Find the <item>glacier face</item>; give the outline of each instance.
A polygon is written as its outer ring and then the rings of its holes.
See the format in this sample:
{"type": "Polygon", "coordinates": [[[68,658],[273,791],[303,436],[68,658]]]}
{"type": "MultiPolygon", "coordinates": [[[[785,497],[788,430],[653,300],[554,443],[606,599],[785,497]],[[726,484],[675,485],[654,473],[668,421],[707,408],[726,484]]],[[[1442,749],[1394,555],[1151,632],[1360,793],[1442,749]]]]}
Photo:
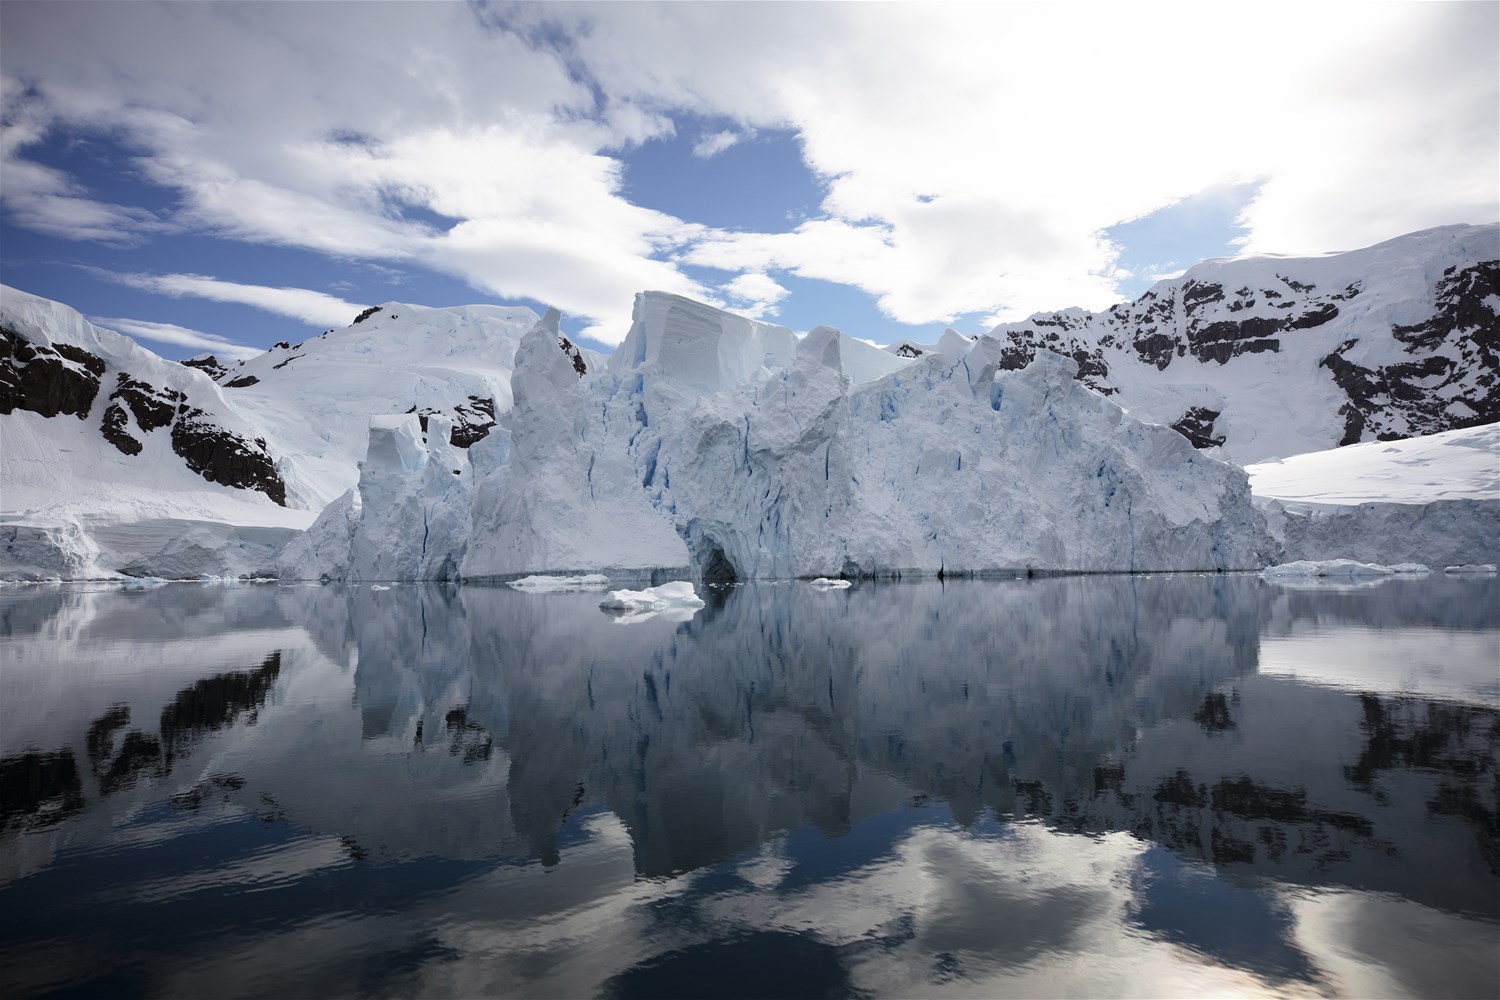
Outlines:
{"type": "MultiPolygon", "coordinates": [[[[581,376],[558,346],[556,313],[539,322],[516,350],[512,409],[502,421],[508,446],[488,470],[476,463],[468,536],[450,543],[464,579],[497,578],[586,570],[691,572],[705,580],[974,573],[1008,570],[1135,571],[1259,568],[1277,554],[1241,469],[1206,457],[1170,428],[1140,423],[1077,381],[1073,361],[1044,351],[1021,371],[1003,371],[989,344],[955,337],[914,360],[873,358],[868,346],[828,327],[802,338],[663,292],[638,295],[632,331],[607,371],[581,376]]],[[[371,477],[375,451],[397,452],[376,426],[360,487],[362,507],[350,554],[349,579],[381,579],[392,565],[360,554],[360,538],[375,540],[368,552],[408,550],[412,542],[390,534],[429,521],[437,510],[450,525],[463,490],[442,489],[418,459],[385,459],[379,481],[371,477]]],[[[329,532],[348,523],[347,504],[327,517],[329,532]]],[[[315,575],[288,563],[288,575],[315,575]]]]}
{"type": "MultiPolygon", "coordinates": [[[[366,310],[350,325],[230,366],[207,357],[171,364],[61,305],[7,288],[0,295],[0,579],[259,574],[367,579],[478,578],[606,569],[626,579],[696,572],[709,578],[1018,568],[1080,569],[1238,566],[1254,521],[1165,439],[1069,393],[1053,351],[1072,359],[1076,379],[1147,423],[1173,426],[1210,456],[1248,462],[1496,419],[1500,404],[1500,226],[1430,229],[1358,251],[1313,258],[1247,258],[1206,262],[1103,314],[1064,309],[970,339],[950,331],[936,345],[898,344],[884,351],[825,326],[804,336],[666,294],[642,295],[628,339],[608,360],[564,341],[551,320],[528,354],[521,341],[540,321],[529,309],[500,306],[432,308],[392,302],[366,310]],[[414,414],[421,467],[370,460],[371,416],[414,414]],[[1204,554],[1200,521],[1221,526],[1204,554]]],[[[1380,488],[1336,510],[1267,505],[1273,552],[1389,562],[1492,547],[1495,497],[1381,504],[1380,488]],[[1386,541],[1398,536],[1432,551],[1394,554],[1386,541]]]]}

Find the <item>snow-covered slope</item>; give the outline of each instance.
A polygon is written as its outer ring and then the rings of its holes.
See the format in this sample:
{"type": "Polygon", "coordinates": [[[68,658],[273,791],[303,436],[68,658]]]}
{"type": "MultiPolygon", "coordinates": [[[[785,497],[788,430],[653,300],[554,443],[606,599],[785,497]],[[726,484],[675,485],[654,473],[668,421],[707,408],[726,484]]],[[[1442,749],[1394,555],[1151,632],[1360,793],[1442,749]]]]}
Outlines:
{"type": "Polygon", "coordinates": [[[1138,299],[1095,314],[1072,308],[998,326],[988,336],[1000,341],[1004,368],[1022,368],[1041,346],[1076,358],[1083,380],[1143,419],[1176,426],[1200,447],[1220,446],[1224,455],[1245,464],[1371,440],[1427,434],[1500,420],[1500,225],[1453,226],[1413,233],[1369,248],[1313,258],[1256,257],[1209,260],[1154,286],[1138,299]]]}
{"type": "Polygon", "coordinates": [[[1391,442],[1370,442],[1246,467],[1254,496],[1307,510],[1374,502],[1417,504],[1466,499],[1500,501],[1500,423],[1496,423],[1391,442]]]}
{"type": "Polygon", "coordinates": [[[1391,442],[1370,442],[1247,467],[1256,501],[1266,511],[1271,530],[1285,544],[1287,559],[1320,560],[1344,558],[1379,564],[1420,563],[1438,568],[1448,565],[1500,562],[1500,423],[1391,442]]]}
{"type": "MultiPolygon", "coordinates": [[[[125,336],[92,325],[69,307],[5,286],[0,297],[0,578],[23,579],[117,575],[214,576],[263,572],[285,542],[358,481],[372,417],[410,412],[424,427],[430,418],[445,419],[458,450],[481,440],[510,403],[510,371],[518,338],[536,322],[535,313],[521,307],[473,306],[438,309],[395,303],[369,309],[348,326],[229,367],[206,355],[182,364],[163,360],[125,336]]],[[[602,365],[602,358],[568,345],[577,366],[602,365]]]]}
{"type": "Polygon", "coordinates": [[[538,319],[529,308],[476,305],[437,309],[389,301],[364,313],[346,329],[331,330],[300,344],[280,343],[265,354],[229,368],[217,380],[234,407],[256,423],[290,460],[289,486],[306,498],[308,506],[318,510],[354,485],[366,450],[370,416],[416,412],[424,423],[434,413],[450,420],[454,445],[467,447],[487,434],[497,415],[510,407],[510,372],[518,340],[538,319]]]}
{"type": "Polygon", "coordinates": [[[283,458],[257,425],[224,399],[223,391],[200,371],[162,360],[127,337],[93,326],[68,307],[5,287],[0,300],[0,577],[20,579],[108,575],[157,553],[184,575],[238,575],[264,563],[289,536],[312,519],[308,512],[289,509],[283,458]]]}
{"type": "MultiPolygon", "coordinates": [[[[1022,570],[1178,570],[1258,567],[1276,556],[1241,469],[1203,456],[1170,428],[1140,423],[1076,381],[1073,361],[1042,351],[1023,371],[1003,372],[992,344],[951,337],[952,355],[935,350],[884,375],[852,338],[826,327],[795,343],[788,334],[664,292],[637,296],[634,326],[606,371],[579,375],[558,350],[555,312],[528,333],[516,355],[514,407],[504,420],[510,446],[476,485],[470,536],[462,545],[461,575],[470,579],[597,569],[643,571],[689,567],[706,580],[1022,570]]],[[[409,486],[362,489],[347,577],[379,580],[381,569],[359,554],[361,539],[376,537],[375,552],[398,546],[389,526],[415,521],[390,515],[430,475],[421,460],[404,464],[409,486]]],[[[309,531],[309,549],[336,553],[335,535],[348,531],[349,511],[341,510],[309,531]]],[[[283,561],[284,576],[339,576],[314,564],[283,561]]]]}

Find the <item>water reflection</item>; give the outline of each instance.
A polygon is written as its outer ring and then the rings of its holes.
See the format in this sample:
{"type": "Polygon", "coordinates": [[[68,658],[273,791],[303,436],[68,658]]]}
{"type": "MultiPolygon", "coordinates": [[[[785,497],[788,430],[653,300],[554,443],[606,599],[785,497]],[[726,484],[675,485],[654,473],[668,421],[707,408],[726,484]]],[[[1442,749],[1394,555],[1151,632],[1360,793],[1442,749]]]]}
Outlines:
{"type": "Polygon", "coordinates": [[[618,624],[597,611],[597,594],[522,594],[506,588],[165,588],[153,591],[23,590],[0,597],[0,822],[0,986],[18,993],[86,983],[94,990],[194,995],[287,992],[576,995],[1026,993],[1191,993],[1294,988],[1343,993],[1495,991],[1494,945],[1500,920],[1499,709],[1490,693],[1500,652],[1500,592],[1494,578],[1399,580],[1356,591],[1282,589],[1250,577],[1168,577],[902,583],[823,592],[792,584],[721,591],[693,618],[618,624]],[[1412,670],[1409,649],[1426,639],[1445,655],[1412,670]],[[1362,652],[1368,687],[1341,636],[1362,652]]]}

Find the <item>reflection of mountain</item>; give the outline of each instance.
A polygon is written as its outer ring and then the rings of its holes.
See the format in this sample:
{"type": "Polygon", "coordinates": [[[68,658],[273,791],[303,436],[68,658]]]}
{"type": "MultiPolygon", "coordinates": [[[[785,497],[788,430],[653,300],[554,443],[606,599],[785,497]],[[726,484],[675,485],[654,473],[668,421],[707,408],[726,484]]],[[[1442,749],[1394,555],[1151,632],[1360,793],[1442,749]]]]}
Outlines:
{"type": "Polygon", "coordinates": [[[1495,582],[1435,578],[1358,591],[1284,591],[1249,576],[1079,578],[872,585],[826,594],[793,584],[722,591],[692,621],[620,624],[597,610],[597,594],[523,595],[507,588],[247,589],[72,595],[47,615],[33,598],[6,607],[2,621],[37,678],[56,674],[58,653],[36,652],[62,636],[113,636],[114,646],[73,646],[71,656],[139,656],[122,647],[135,620],[165,665],[124,693],[107,672],[40,712],[66,721],[59,737],[5,743],[0,779],[7,828],[70,824],[105,800],[137,801],[164,779],[185,807],[221,798],[336,840],[351,859],[531,857],[556,866],[584,819],[607,807],[629,831],[636,874],[652,877],[701,869],[752,850],[779,832],[813,827],[836,838],[900,805],[942,801],[964,827],[991,815],[1038,817],[1059,833],[1122,830],[1213,866],[1226,877],[1383,890],[1445,909],[1493,913],[1496,894],[1496,760],[1500,753],[1500,713],[1488,706],[1409,694],[1353,693],[1259,672],[1264,636],[1280,640],[1357,626],[1376,638],[1424,629],[1497,637],[1495,582]],[[158,643],[178,624],[193,638],[158,643]]]}
{"type": "Polygon", "coordinates": [[[1393,890],[1433,904],[1484,910],[1496,884],[1480,848],[1493,817],[1496,713],[1486,708],[1340,694],[1256,675],[1258,640],[1267,624],[1287,633],[1345,619],[1375,628],[1495,626],[1474,585],[1436,579],[1385,593],[1282,592],[1251,578],[1173,577],[911,584],[813,596],[801,587],[742,588],[673,633],[632,634],[565,602],[476,589],[462,595],[474,630],[472,719],[492,725],[512,761],[509,792],[517,823],[542,857],[556,858],[550,839],[577,803],[605,803],[631,830],[639,872],[654,875],[697,868],[746,850],[773,831],[813,823],[832,835],[906,797],[943,799],[965,825],[984,812],[1039,816],[1065,832],[1124,830],[1233,872],[1259,872],[1294,881],[1393,890]],[[1436,748],[1422,757],[1385,754],[1379,781],[1360,783],[1346,764],[1407,742],[1436,748]]]}

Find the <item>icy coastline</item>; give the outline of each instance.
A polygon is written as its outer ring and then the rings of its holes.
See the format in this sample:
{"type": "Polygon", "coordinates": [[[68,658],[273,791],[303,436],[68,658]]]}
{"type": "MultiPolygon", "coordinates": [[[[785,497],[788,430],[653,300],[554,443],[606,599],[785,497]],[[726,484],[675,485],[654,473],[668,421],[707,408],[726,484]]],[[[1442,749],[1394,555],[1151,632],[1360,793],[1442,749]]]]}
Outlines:
{"type": "Polygon", "coordinates": [[[400,458],[384,440],[397,431],[375,425],[359,488],[359,512],[336,504],[280,560],[283,579],[498,579],[588,571],[683,570],[703,580],[962,574],[1001,570],[1132,571],[1259,569],[1277,553],[1240,468],[1204,456],[1172,429],[1141,423],[1076,381],[1074,361],[1044,352],[1021,371],[1003,371],[992,344],[955,336],[917,360],[871,362],[868,346],[826,326],[803,338],[662,292],[638,295],[634,326],[605,371],[580,375],[558,346],[558,316],[550,312],[523,339],[516,352],[512,408],[492,444],[455,477],[436,457],[423,458],[411,425],[402,429],[400,458]],[[444,524],[441,536],[425,533],[418,553],[409,526],[444,524]]]}
{"type": "Polygon", "coordinates": [[[638,294],[630,333],[609,359],[576,349],[562,336],[559,315],[477,306],[447,312],[393,304],[366,329],[338,331],[250,362],[265,384],[237,390],[239,380],[170,365],[58,304],[6,290],[19,381],[5,419],[7,510],[0,511],[0,580],[281,578],[290,581],[508,581],[603,574],[620,584],[1005,574],[1255,570],[1301,560],[1451,566],[1500,562],[1500,425],[1492,424],[1393,442],[1370,442],[1239,468],[1177,428],[1142,421],[1093,388],[1075,359],[1040,348],[1022,360],[1005,337],[945,334],[937,344],[880,349],[828,326],[803,335],[663,292],[638,294]],[[444,358],[422,362],[424,393],[404,412],[355,414],[381,403],[360,347],[403,352],[425,337],[444,344],[444,358]],[[299,408],[287,401],[269,438],[253,437],[279,397],[267,387],[278,377],[304,403],[332,372],[342,372],[336,399],[293,435],[299,408]],[[215,480],[263,457],[287,488],[284,498],[215,480]],[[481,361],[482,381],[463,373],[461,335],[475,329],[495,356],[481,361]],[[79,392],[64,415],[49,417],[43,365],[79,392]],[[193,417],[196,440],[151,421],[168,396],[193,417]],[[181,464],[211,444],[233,460],[199,468],[181,464]],[[71,465],[46,457],[58,451],[91,457],[71,465]]]}

